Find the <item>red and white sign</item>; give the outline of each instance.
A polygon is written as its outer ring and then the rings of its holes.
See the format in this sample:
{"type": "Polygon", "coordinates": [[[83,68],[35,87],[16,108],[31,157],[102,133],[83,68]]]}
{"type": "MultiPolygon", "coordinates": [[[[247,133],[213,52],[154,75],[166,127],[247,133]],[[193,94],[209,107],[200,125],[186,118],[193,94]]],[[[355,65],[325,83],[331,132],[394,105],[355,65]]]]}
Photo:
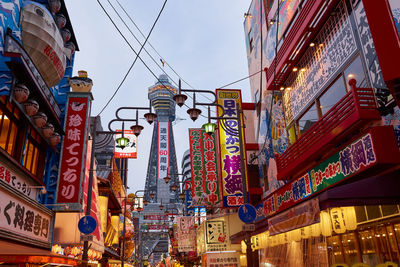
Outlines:
{"type": "MultiPolygon", "coordinates": [[[[123,148],[123,149],[115,144],[115,150],[114,157],[117,158],[137,158],[137,138],[135,134],[134,134],[132,130],[124,130],[124,137],[129,139],[127,146],[123,148]]],[[[116,133],[115,136],[116,140],[121,137],[122,137],[122,133],[116,133]]],[[[122,130],[116,130],[116,132],[122,132],[122,130]]]]}
{"type": "Polygon", "coordinates": [[[69,211],[75,210],[80,212],[82,205],[82,180],[84,176],[84,170],[86,153],[88,117],[90,110],[91,103],[89,99],[89,95],[85,95],[81,97],[69,96],[67,106],[65,126],[65,136],[62,151],[58,184],[57,197],[57,203],[63,203],[76,204],[74,205],[70,205],[69,211]]]}

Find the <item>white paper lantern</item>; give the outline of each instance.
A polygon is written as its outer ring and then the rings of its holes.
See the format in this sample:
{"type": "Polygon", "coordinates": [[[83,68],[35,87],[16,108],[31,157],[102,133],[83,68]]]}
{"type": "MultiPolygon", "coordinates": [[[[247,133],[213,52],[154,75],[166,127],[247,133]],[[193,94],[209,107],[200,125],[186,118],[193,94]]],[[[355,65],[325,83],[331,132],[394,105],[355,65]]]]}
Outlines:
{"type": "Polygon", "coordinates": [[[335,233],[340,234],[342,234],[346,232],[346,226],[345,228],[343,217],[341,208],[332,208],[330,211],[330,212],[332,227],[335,233]]]}
{"type": "Polygon", "coordinates": [[[354,206],[352,207],[343,207],[341,208],[343,215],[344,223],[347,230],[355,230],[357,227],[357,220],[356,216],[355,207],[354,206]]]}
{"type": "Polygon", "coordinates": [[[323,236],[327,237],[332,235],[332,226],[330,217],[329,213],[325,211],[321,211],[320,214],[320,222],[321,232],[323,236]]]}
{"type": "Polygon", "coordinates": [[[307,226],[305,227],[304,227],[300,229],[301,231],[301,238],[304,239],[308,239],[311,235],[311,226],[307,226]]]}
{"type": "Polygon", "coordinates": [[[311,236],[314,237],[319,237],[321,234],[321,230],[320,223],[314,223],[316,224],[312,224],[310,227],[311,231],[311,236]]]}

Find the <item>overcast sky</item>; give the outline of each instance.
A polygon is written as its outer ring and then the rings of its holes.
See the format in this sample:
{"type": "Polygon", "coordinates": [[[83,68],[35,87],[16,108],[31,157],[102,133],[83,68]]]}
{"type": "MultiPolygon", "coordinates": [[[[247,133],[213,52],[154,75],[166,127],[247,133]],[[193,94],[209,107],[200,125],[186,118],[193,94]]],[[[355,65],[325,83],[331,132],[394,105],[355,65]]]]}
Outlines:
{"type": "MultiPolygon", "coordinates": [[[[248,72],[244,32],[243,28],[244,14],[250,6],[250,0],[169,0],[148,41],[171,67],[191,86],[197,89],[212,90],[247,76],[248,72]]],[[[94,98],[91,115],[99,114],[118,86],[135,58],[134,53],[119,34],[96,0],[65,0],[69,14],[80,50],[76,52],[73,76],[77,75],[78,70],[86,70],[94,83],[92,91],[94,98]]],[[[148,89],[157,80],[139,59],[111,103],[101,114],[102,126],[106,129],[109,121],[115,118],[115,110],[122,106],[148,106],[148,89]]],[[[138,159],[129,159],[128,184],[130,193],[144,188],[153,127],[143,120],[139,123],[145,127],[138,139],[138,159]]],[[[147,36],[165,0],[118,0],[142,32],[147,36]]],[[[183,153],[189,148],[188,139],[188,128],[200,128],[205,119],[192,122],[187,115],[185,107],[177,108],[177,120],[174,126],[175,143],[179,172],[183,153]]],[[[115,6],[137,38],[143,43],[144,39],[120,8],[116,0],[100,0],[105,9],[115,21],[134,49],[138,51],[140,46],[132,35],[125,27],[108,2],[115,6]]],[[[226,88],[242,89],[243,101],[250,102],[249,79],[226,88]]],[[[158,76],[163,73],[146,53],[142,50],[141,57],[153,72],[158,76]]],[[[178,76],[165,64],[164,70],[177,84],[178,76]]],[[[148,44],[144,46],[157,62],[160,63],[160,57],[148,44]]],[[[183,83],[183,88],[190,88],[187,84],[183,83]]]]}

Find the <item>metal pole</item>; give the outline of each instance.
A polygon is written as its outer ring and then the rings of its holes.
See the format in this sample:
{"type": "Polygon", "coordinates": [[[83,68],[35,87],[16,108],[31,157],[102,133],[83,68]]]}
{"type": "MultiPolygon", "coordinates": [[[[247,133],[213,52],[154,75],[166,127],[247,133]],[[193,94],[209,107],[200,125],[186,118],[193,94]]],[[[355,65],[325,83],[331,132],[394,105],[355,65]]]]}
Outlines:
{"type": "MultiPolygon", "coordinates": [[[[86,208],[86,215],[90,215],[91,207],[92,196],[93,178],[94,161],[95,155],[95,147],[96,131],[97,117],[94,117],[94,120],[91,131],[92,141],[91,157],[90,164],[89,176],[88,187],[87,199],[86,208]]],[[[88,241],[84,241],[84,245],[82,257],[82,266],[86,267],[87,265],[88,267],[88,241]]]]}
{"type": "Polygon", "coordinates": [[[248,198],[247,186],[246,177],[246,173],[245,175],[246,170],[244,162],[245,157],[244,152],[243,146],[242,125],[241,126],[242,120],[241,111],[238,104],[237,106],[238,126],[238,132],[240,152],[241,157],[240,158],[241,174],[242,178],[243,196],[244,204],[245,204],[249,203],[248,198]]]}
{"type": "MultiPolygon", "coordinates": [[[[248,204],[249,203],[247,187],[246,174],[245,164],[248,164],[244,162],[245,158],[242,139],[243,141],[242,130],[242,124],[241,126],[242,120],[241,111],[238,104],[237,109],[237,116],[239,117],[238,121],[238,125],[240,148],[241,160],[240,158],[241,164],[241,170],[242,180],[243,194],[244,204],[248,204]]],[[[253,256],[251,248],[251,238],[249,232],[246,232],[246,241],[245,239],[246,247],[246,252],[247,266],[249,267],[253,266],[253,256]]]]}
{"type": "Polygon", "coordinates": [[[126,225],[126,217],[127,201],[127,196],[126,196],[124,201],[125,205],[124,210],[124,214],[123,218],[124,216],[123,229],[123,236],[122,253],[121,262],[121,266],[124,267],[125,250],[125,241],[126,225]]]}

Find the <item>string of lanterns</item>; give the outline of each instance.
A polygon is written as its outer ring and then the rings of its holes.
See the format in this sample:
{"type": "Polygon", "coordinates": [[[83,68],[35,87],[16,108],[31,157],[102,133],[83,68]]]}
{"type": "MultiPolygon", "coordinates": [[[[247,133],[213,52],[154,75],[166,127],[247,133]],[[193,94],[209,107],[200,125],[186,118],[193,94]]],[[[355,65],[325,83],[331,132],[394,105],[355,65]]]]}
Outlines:
{"type": "MultiPolygon", "coordinates": [[[[276,235],[270,236],[268,231],[251,237],[252,249],[257,250],[262,248],[271,247],[284,244],[295,241],[301,241],[301,239],[307,239],[311,237],[318,237],[321,235],[325,237],[332,236],[333,233],[342,234],[347,231],[351,231],[357,229],[357,223],[355,209],[354,207],[343,207],[339,208],[333,208],[326,211],[320,211],[320,222],[304,227],[276,235]]],[[[246,250],[246,245],[242,240],[242,252],[246,250]]]]}
{"type": "Polygon", "coordinates": [[[54,126],[50,123],[47,122],[48,118],[46,114],[40,111],[39,110],[39,104],[33,99],[29,99],[30,92],[26,85],[22,84],[18,84],[13,88],[14,96],[16,101],[24,106],[25,112],[28,116],[32,118],[33,121],[37,128],[42,130],[43,136],[48,139],[50,145],[54,147],[59,143],[61,139],[60,135],[56,132],[54,132],[54,126]]]}

